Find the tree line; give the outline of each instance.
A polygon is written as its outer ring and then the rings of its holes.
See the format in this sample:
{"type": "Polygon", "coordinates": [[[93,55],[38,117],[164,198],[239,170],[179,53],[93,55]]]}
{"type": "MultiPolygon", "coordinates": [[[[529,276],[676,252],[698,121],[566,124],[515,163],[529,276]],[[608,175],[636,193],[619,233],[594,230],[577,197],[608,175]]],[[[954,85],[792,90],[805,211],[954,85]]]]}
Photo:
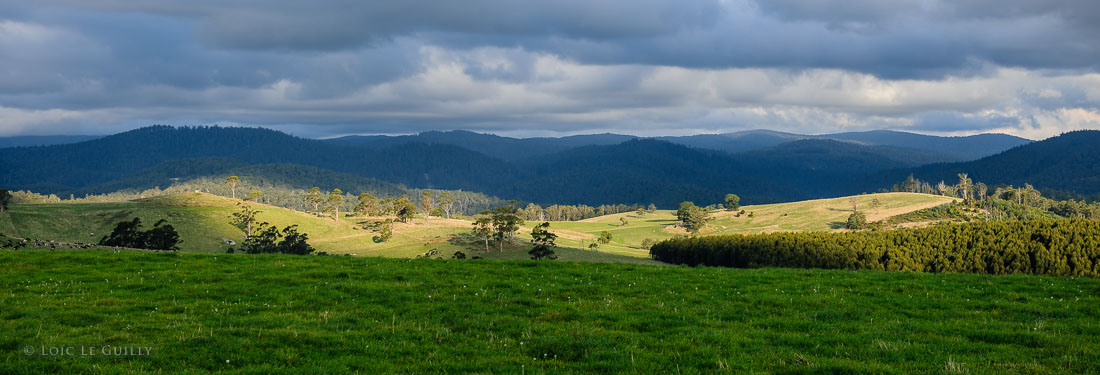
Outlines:
{"type": "Polygon", "coordinates": [[[869,231],[838,233],[813,232],[683,237],[663,241],[651,247],[651,256],[656,260],[676,264],[717,266],[742,268],[777,267],[844,269],[866,269],[890,271],[975,273],[984,274],[1026,274],[1100,276],[1100,221],[1081,219],[1039,220],[1024,221],[992,221],[884,231],[869,231]]]}
{"type": "Polygon", "coordinates": [[[914,192],[962,198],[965,204],[973,207],[985,209],[993,219],[1030,219],[1037,216],[1033,210],[1023,209],[1030,208],[1048,212],[1061,217],[1072,218],[1100,219],[1100,202],[1089,203],[1083,200],[1079,201],[1073,199],[1057,200],[1044,197],[1040,191],[1028,183],[1019,188],[1009,185],[992,187],[984,183],[973,181],[967,173],[959,173],[957,182],[951,184],[941,181],[933,185],[909,175],[907,179],[894,185],[891,190],[897,192],[914,192]]]}

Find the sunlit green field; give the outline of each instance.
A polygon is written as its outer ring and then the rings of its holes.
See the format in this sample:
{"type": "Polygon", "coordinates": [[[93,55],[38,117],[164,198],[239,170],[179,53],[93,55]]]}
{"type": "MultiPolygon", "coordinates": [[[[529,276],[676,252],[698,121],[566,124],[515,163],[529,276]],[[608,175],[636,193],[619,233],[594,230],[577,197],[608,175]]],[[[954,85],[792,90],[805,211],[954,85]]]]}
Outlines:
{"type": "Polygon", "coordinates": [[[92,251],[7,251],[0,255],[0,373],[286,373],[639,373],[712,374],[716,373],[977,374],[1100,374],[1100,279],[771,269],[686,268],[579,262],[411,260],[390,258],[92,251]],[[100,352],[104,346],[150,349],[132,356],[49,354],[52,347],[89,347],[100,352]]]}
{"type": "MultiPolygon", "coordinates": [[[[240,201],[208,194],[190,193],[151,198],[134,202],[108,203],[16,204],[0,216],[0,233],[12,236],[74,242],[94,243],[111,231],[116,223],[139,216],[147,228],[163,217],[179,231],[182,239],[181,250],[188,252],[225,252],[230,246],[223,239],[242,241],[244,232],[229,224],[230,217],[240,201]]],[[[338,221],[277,207],[252,203],[259,213],[259,221],[279,226],[298,225],[301,231],[309,235],[309,241],[317,250],[333,254],[347,254],[362,256],[414,257],[436,249],[442,257],[449,257],[456,251],[488,259],[527,259],[530,247],[523,238],[530,238],[521,230],[516,243],[506,245],[503,252],[495,251],[483,252],[484,245],[469,234],[472,227],[470,221],[436,218],[425,219],[421,216],[408,223],[395,223],[393,239],[379,243],[372,240],[377,233],[363,228],[368,218],[342,218],[338,221]]],[[[557,248],[557,254],[560,260],[571,260],[657,264],[649,259],[567,248],[557,248]]]]}
{"type": "MultiPolygon", "coordinates": [[[[833,231],[842,229],[853,208],[848,197],[765,205],[743,206],[744,214],[737,218],[734,211],[717,211],[713,213],[714,219],[700,234],[738,234],[786,231],[833,231]]],[[[612,243],[599,246],[602,251],[645,257],[649,252],[641,248],[641,243],[647,238],[659,240],[686,233],[683,229],[674,227],[677,221],[673,210],[659,210],[639,216],[635,213],[625,213],[603,216],[576,222],[553,222],[551,227],[568,231],[572,235],[560,242],[567,246],[583,248],[595,241],[600,232],[606,231],[612,234],[612,243]],[[623,226],[620,218],[626,218],[628,224],[623,226]]],[[[876,221],[892,216],[932,207],[951,202],[954,198],[933,195],[910,193],[882,193],[857,196],[859,210],[867,214],[868,221],[876,221]],[[872,209],[872,202],[876,198],[880,206],[872,209]]]]}
{"type": "MultiPolygon", "coordinates": [[[[201,193],[186,193],[122,203],[68,203],[12,205],[10,211],[0,215],[0,233],[21,237],[94,243],[110,231],[117,222],[139,216],[147,227],[163,217],[180,232],[183,239],[181,250],[191,252],[223,252],[230,247],[223,239],[240,241],[244,233],[229,224],[231,213],[237,209],[238,200],[201,193]]],[[[465,220],[418,217],[411,222],[395,224],[393,239],[380,243],[373,242],[374,232],[363,228],[369,218],[342,218],[338,221],[268,205],[252,204],[260,211],[259,220],[281,227],[297,224],[310,238],[310,243],[321,252],[362,256],[414,257],[436,249],[442,257],[449,257],[456,251],[491,259],[526,259],[531,222],[519,231],[517,243],[506,246],[504,252],[483,252],[484,245],[469,235],[472,222],[465,220]]],[[[676,225],[674,211],[660,210],[639,217],[636,213],[609,215],[577,222],[553,222],[550,229],[559,235],[557,254],[563,260],[622,261],[647,263],[648,253],[641,245],[645,239],[662,240],[685,232],[676,225]],[[611,243],[601,245],[594,251],[588,248],[603,230],[613,234],[611,243]],[[626,217],[628,225],[622,226],[620,219],[626,217]]],[[[715,211],[713,220],[701,234],[753,233],[779,231],[823,231],[838,230],[851,211],[848,198],[831,199],[744,207],[745,214],[737,217],[731,211],[715,211]]],[[[949,202],[952,198],[912,193],[890,193],[858,196],[860,207],[872,221],[949,202]],[[879,208],[871,209],[872,198],[880,201],[879,208]]]]}

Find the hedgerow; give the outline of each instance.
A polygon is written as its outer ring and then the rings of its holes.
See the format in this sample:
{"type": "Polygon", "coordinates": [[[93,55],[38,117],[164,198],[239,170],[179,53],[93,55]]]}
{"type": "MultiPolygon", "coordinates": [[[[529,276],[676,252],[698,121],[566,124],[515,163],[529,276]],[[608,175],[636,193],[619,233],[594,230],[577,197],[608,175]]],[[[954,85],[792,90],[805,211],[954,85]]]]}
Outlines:
{"type": "Polygon", "coordinates": [[[867,269],[891,271],[970,273],[987,274],[1027,274],[1100,276],[1100,221],[1081,219],[1045,220],[982,222],[945,225],[914,229],[836,233],[815,232],[709,236],[671,239],[652,246],[651,255],[656,260],[676,264],[718,266],[743,268],[780,267],[840,269],[867,269]]]}

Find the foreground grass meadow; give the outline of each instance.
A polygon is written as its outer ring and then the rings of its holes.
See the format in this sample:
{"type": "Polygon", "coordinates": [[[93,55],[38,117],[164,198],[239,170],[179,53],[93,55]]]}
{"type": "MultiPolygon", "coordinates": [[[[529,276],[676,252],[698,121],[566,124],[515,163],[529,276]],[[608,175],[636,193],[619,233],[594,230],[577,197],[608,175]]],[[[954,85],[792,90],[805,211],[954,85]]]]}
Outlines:
{"type": "Polygon", "coordinates": [[[288,372],[323,373],[684,373],[929,373],[1015,374],[1100,373],[1100,280],[1087,278],[833,271],[819,270],[698,268],[571,262],[422,260],[346,257],[88,251],[0,250],[0,373],[259,373],[288,372]],[[41,347],[102,347],[150,347],[150,355],[100,356],[42,354],[41,347]]]}

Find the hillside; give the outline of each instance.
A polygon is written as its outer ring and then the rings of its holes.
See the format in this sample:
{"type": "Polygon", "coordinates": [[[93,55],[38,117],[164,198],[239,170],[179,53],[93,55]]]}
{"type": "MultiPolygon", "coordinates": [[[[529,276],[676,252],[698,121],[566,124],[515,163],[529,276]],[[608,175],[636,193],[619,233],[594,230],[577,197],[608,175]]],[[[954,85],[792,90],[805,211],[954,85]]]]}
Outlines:
{"type": "Polygon", "coordinates": [[[956,182],[958,173],[968,173],[971,179],[991,185],[1002,184],[1020,186],[1027,183],[1039,188],[1052,189],[1085,195],[1100,193],[1100,131],[1088,130],[1067,133],[1041,141],[1020,146],[996,155],[969,162],[927,165],[921,167],[893,170],[879,173],[859,183],[870,186],[887,187],[906,178],[909,173],[922,180],[956,182]]]}
{"type": "Polygon", "coordinates": [[[110,373],[144,372],[239,373],[488,373],[511,374],[564,373],[898,373],[1100,373],[1098,333],[1100,280],[1089,278],[772,269],[751,270],[554,262],[435,261],[231,254],[165,254],[131,251],[0,251],[0,290],[4,291],[0,325],[0,373],[81,373],[91,368],[110,373]],[[35,345],[144,346],[146,355],[118,358],[40,355],[35,345]]]}
{"type": "MultiPolygon", "coordinates": [[[[181,233],[183,252],[223,252],[229,247],[223,239],[240,240],[244,233],[229,224],[230,214],[235,211],[238,200],[202,193],[184,193],[121,203],[68,203],[11,205],[9,212],[0,214],[0,233],[13,236],[74,242],[94,243],[110,231],[117,222],[138,216],[147,227],[163,217],[181,233]]],[[[364,256],[415,257],[436,248],[446,258],[456,251],[497,259],[528,259],[529,246],[523,243],[507,247],[504,253],[483,253],[483,243],[469,235],[473,224],[468,220],[417,217],[409,223],[395,223],[393,240],[376,244],[372,239],[377,233],[363,228],[372,218],[342,218],[338,221],[273,206],[252,203],[261,213],[258,219],[280,227],[297,224],[319,251],[364,256]]],[[[640,246],[645,239],[663,240],[686,232],[677,227],[673,211],[660,210],[640,217],[635,213],[608,215],[577,222],[552,222],[550,230],[559,235],[559,255],[564,260],[576,260],[645,262],[649,252],[640,246]],[[603,230],[613,234],[612,242],[601,246],[597,253],[587,248],[603,230]],[[629,225],[621,226],[621,217],[627,218],[629,225]]],[[[823,200],[753,206],[745,206],[746,215],[734,217],[733,212],[719,211],[703,234],[757,233],[783,231],[839,231],[851,209],[847,197],[823,200]]],[[[946,197],[909,193],[890,193],[859,196],[859,205],[871,221],[939,205],[954,200],[946,197]],[[871,199],[877,199],[882,203],[878,209],[870,209],[871,199]]],[[[517,233],[521,239],[528,239],[533,222],[529,222],[517,233]]]]}
{"type": "MultiPolygon", "coordinates": [[[[848,197],[834,198],[786,203],[742,206],[745,214],[738,217],[731,211],[717,211],[712,214],[714,218],[700,234],[704,235],[818,231],[841,231],[852,207],[848,197]]],[[[613,234],[612,243],[600,246],[600,250],[636,256],[648,256],[648,251],[641,246],[644,239],[662,240],[687,233],[681,228],[676,227],[677,221],[674,210],[659,210],[639,216],[635,213],[625,213],[605,216],[574,222],[552,222],[551,228],[557,228],[569,236],[558,241],[561,245],[583,248],[595,241],[600,232],[606,231],[613,234]],[[621,227],[621,218],[625,218],[629,224],[621,227]]],[[[857,196],[859,209],[866,214],[869,222],[937,206],[954,201],[954,198],[914,193],[884,193],[857,196]],[[878,208],[872,210],[871,203],[876,198],[881,203],[878,208]]]]}
{"type": "MultiPolygon", "coordinates": [[[[231,214],[236,211],[238,200],[202,193],[184,193],[121,203],[65,203],[12,205],[8,212],[0,213],[0,233],[12,236],[73,242],[94,243],[110,232],[118,222],[138,216],[147,228],[160,219],[165,219],[176,228],[182,239],[181,250],[188,252],[225,252],[230,246],[224,239],[241,241],[243,232],[229,224],[231,214]]],[[[472,246],[480,249],[480,243],[467,236],[472,226],[470,221],[419,218],[407,224],[395,223],[393,240],[376,244],[371,238],[377,234],[362,227],[368,221],[363,218],[343,218],[338,221],[269,205],[249,203],[260,212],[257,219],[279,227],[298,225],[301,232],[309,235],[309,241],[318,251],[363,256],[414,257],[435,249],[447,257],[456,251],[467,251],[472,246]]],[[[558,255],[564,260],[603,261],[654,263],[645,259],[561,248],[558,255]]],[[[507,246],[505,253],[478,254],[484,257],[498,259],[527,259],[528,245],[507,246]]]]}

